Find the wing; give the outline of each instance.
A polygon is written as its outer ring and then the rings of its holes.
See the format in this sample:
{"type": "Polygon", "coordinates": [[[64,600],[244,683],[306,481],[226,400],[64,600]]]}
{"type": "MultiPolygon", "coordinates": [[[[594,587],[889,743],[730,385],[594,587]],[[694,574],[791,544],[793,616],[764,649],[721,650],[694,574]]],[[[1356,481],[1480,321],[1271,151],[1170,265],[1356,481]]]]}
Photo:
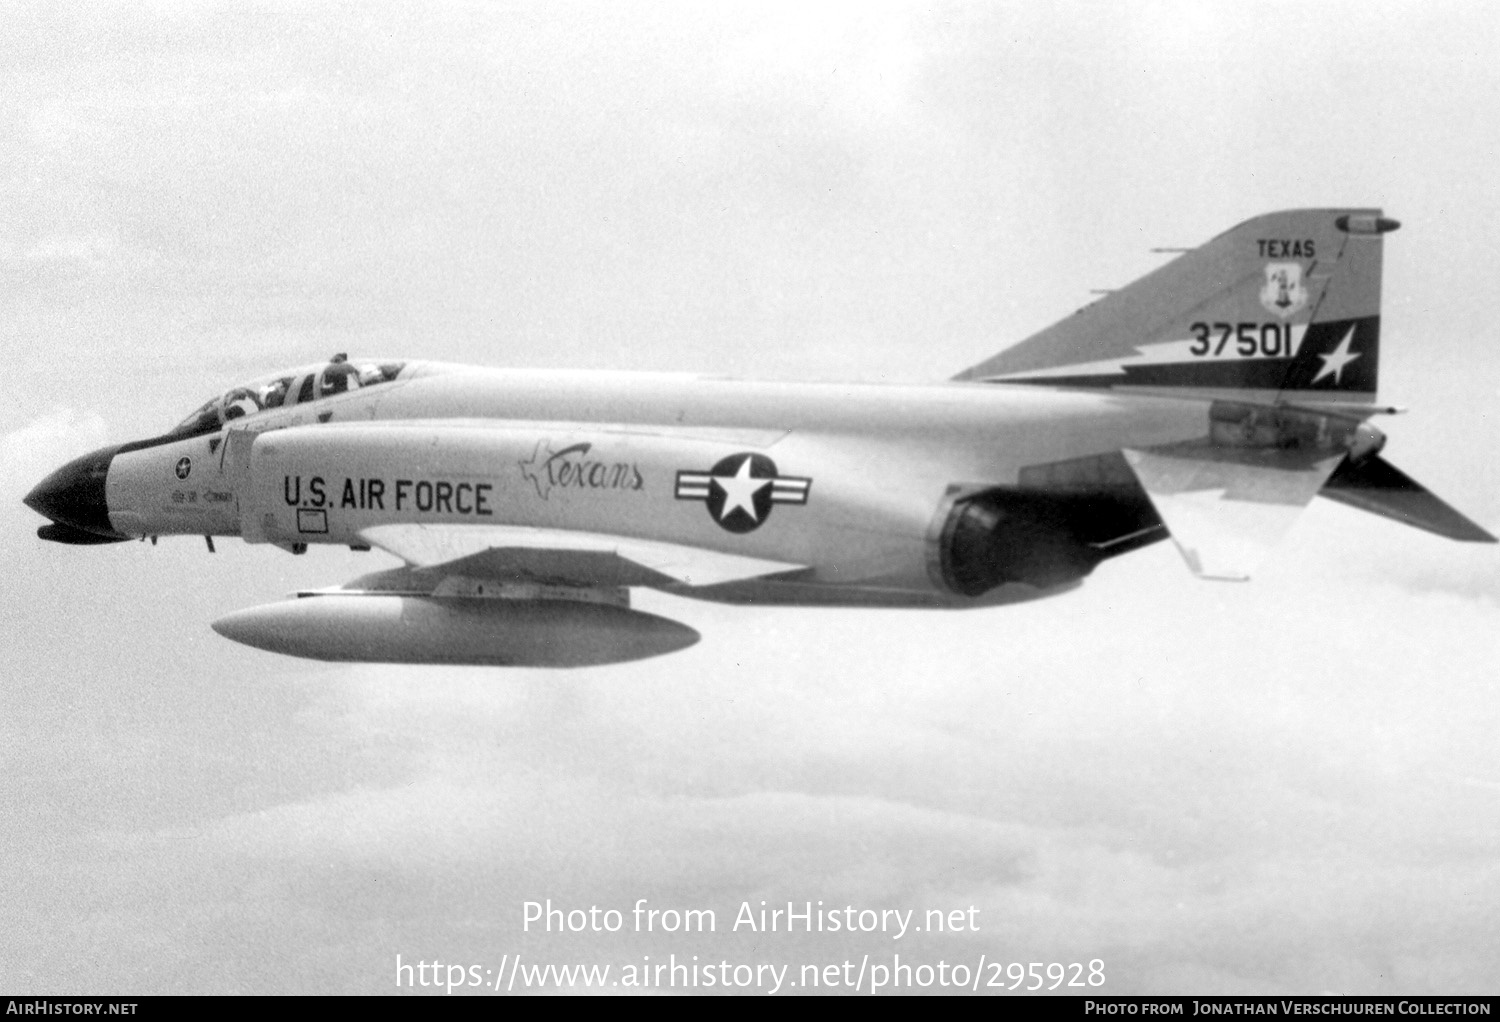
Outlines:
{"type": "Polygon", "coordinates": [[[684,624],[631,608],[628,587],[677,583],[700,586],[802,570],[803,566],[619,536],[510,526],[394,524],[362,531],[360,538],[403,559],[407,567],[366,575],[342,586],[296,593],[296,598],[231,613],[212,624],[225,637],[268,651],[323,660],[545,667],[581,667],[624,662],[673,652],[698,642],[699,633],[684,624]]]}
{"type": "Polygon", "coordinates": [[[1275,449],[1253,451],[1217,448],[1207,444],[1186,444],[1147,450],[1124,450],[1124,454],[1190,569],[1202,579],[1247,580],[1263,556],[1287,531],[1333,473],[1344,455],[1313,457],[1275,449]]]}
{"type": "Polygon", "coordinates": [[[365,541],[395,555],[415,569],[469,578],[590,588],[664,585],[678,583],[698,587],[804,570],[806,566],[742,556],[676,544],[606,534],[514,526],[395,524],[372,527],[359,533],[365,541]]]}

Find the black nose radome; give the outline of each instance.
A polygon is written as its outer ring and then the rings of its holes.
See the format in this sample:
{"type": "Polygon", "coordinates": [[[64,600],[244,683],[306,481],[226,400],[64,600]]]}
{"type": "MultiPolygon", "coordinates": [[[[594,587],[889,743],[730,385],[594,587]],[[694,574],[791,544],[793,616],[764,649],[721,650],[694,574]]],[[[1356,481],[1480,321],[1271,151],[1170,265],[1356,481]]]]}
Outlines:
{"type": "Polygon", "coordinates": [[[34,488],[23,500],[26,505],[56,523],[104,538],[120,537],[109,522],[105,483],[110,463],[119,447],[109,447],[73,460],[55,471],[34,488]]]}

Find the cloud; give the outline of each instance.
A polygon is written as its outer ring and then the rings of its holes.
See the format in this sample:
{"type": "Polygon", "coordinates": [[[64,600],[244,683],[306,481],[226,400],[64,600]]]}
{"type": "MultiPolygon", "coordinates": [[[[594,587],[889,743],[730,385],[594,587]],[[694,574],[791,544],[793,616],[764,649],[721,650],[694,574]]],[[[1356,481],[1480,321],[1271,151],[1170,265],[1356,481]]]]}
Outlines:
{"type": "Polygon", "coordinates": [[[109,427],[101,414],[91,411],[81,412],[67,407],[56,407],[50,411],[9,432],[0,435],[0,500],[8,504],[20,501],[20,495],[40,481],[42,477],[69,459],[103,446],[108,441],[109,427]]]}
{"type": "Polygon", "coordinates": [[[1081,591],[1055,601],[973,614],[770,611],[655,600],[705,632],[705,645],[668,660],[576,673],[350,667],[303,675],[304,704],[275,744],[291,743],[299,769],[321,775],[306,794],[178,827],[110,838],[108,853],[145,877],[185,869],[182,900],[136,908],[157,928],[196,927],[208,949],[235,944],[254,961],[277,942],[317,946],[321,967],[354,989],[383,989],[395,952],[484,960],[512,951],[605,962],[668,950],[795,963],[899,948],[860,937],[798,934],[753,939],[727,929],[742,902],[977,910],[980,933],[913,936],[898,950],[933,957],[1003,953],[1032,960],[1104,959],[1114,991],[1433,990],[1484,983],[1492,967],[1483,934],[1500,888],[1488,851],[1494,795],[1481,781],[1500,778],[1489,687],[1496,608],[1487,602],[1337,579],[1338,553],[1311,554],[1257,584],[1214,587],[1191,579],[1167,546],[1107,567],[1081,591]],[[539,934],[521,929],[524,900],[627,909],[644,896],[652,906],[713,907],[722,922],[717,934],[673,943],[658,935],[539,934]],[[1441,682],[1422,681],[1434,651],[1474,642],[1473,660],[1445,657],[1441,682]],[[328,944],[324,931],[368,933],[354,944],[328,944]],[[243,877],[237,894],[215,891],[221,876],[243,877]],[[832,643],[837,663],[799,653],[832,643]],[[198,898],[223,902],[206,916],[187,907],[198,898]]]}

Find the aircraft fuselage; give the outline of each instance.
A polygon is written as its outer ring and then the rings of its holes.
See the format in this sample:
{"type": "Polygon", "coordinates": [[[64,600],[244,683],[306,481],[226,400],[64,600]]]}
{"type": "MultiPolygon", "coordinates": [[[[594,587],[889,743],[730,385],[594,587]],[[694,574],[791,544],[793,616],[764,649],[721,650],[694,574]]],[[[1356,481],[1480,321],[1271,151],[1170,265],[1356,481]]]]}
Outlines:
{"type": "MultiPolygon", "coordinates": [[[[780,578],[706,587],[665,585],[660,588],[719,599],[846,603],[971,603],[934,576],[934,543],[956,495],[1021,484],[1023,470],[1117,450],[1124,444],[1157,445],[1200,437],[1207,431],[1203,405],[1168,399],[976,384],[909,386],[750,382],[669,374],[514,371],[418,364],[392,383],[253,414],[210,434],[124,446],[109,461],[105,490],[110,526],[125,536],[181,534],[233,536],[300,549],[303,544],[365,545],[360,533],[385,524],[491,524],[633,536],[806,567],[780,578]]],[[[1029,598],[1038,586],[991,592],[982,604],[1029,598]]]]}

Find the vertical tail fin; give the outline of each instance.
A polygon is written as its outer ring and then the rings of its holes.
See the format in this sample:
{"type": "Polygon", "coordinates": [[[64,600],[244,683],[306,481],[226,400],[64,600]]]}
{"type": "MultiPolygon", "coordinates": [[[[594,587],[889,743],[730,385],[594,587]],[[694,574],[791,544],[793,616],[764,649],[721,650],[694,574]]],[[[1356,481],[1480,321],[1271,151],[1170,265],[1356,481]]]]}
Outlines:
{"type": "Polygon", "coordinates": [[[1314,403],[1372,403],[1377,393],[1383,235],[1400,226],[1377,209],[1312,209],[1276,212],[1248,220],[1120,290],[959,375],[955,379],[1164,392],[1258,401],[1287,397],[1314,403]]]}

